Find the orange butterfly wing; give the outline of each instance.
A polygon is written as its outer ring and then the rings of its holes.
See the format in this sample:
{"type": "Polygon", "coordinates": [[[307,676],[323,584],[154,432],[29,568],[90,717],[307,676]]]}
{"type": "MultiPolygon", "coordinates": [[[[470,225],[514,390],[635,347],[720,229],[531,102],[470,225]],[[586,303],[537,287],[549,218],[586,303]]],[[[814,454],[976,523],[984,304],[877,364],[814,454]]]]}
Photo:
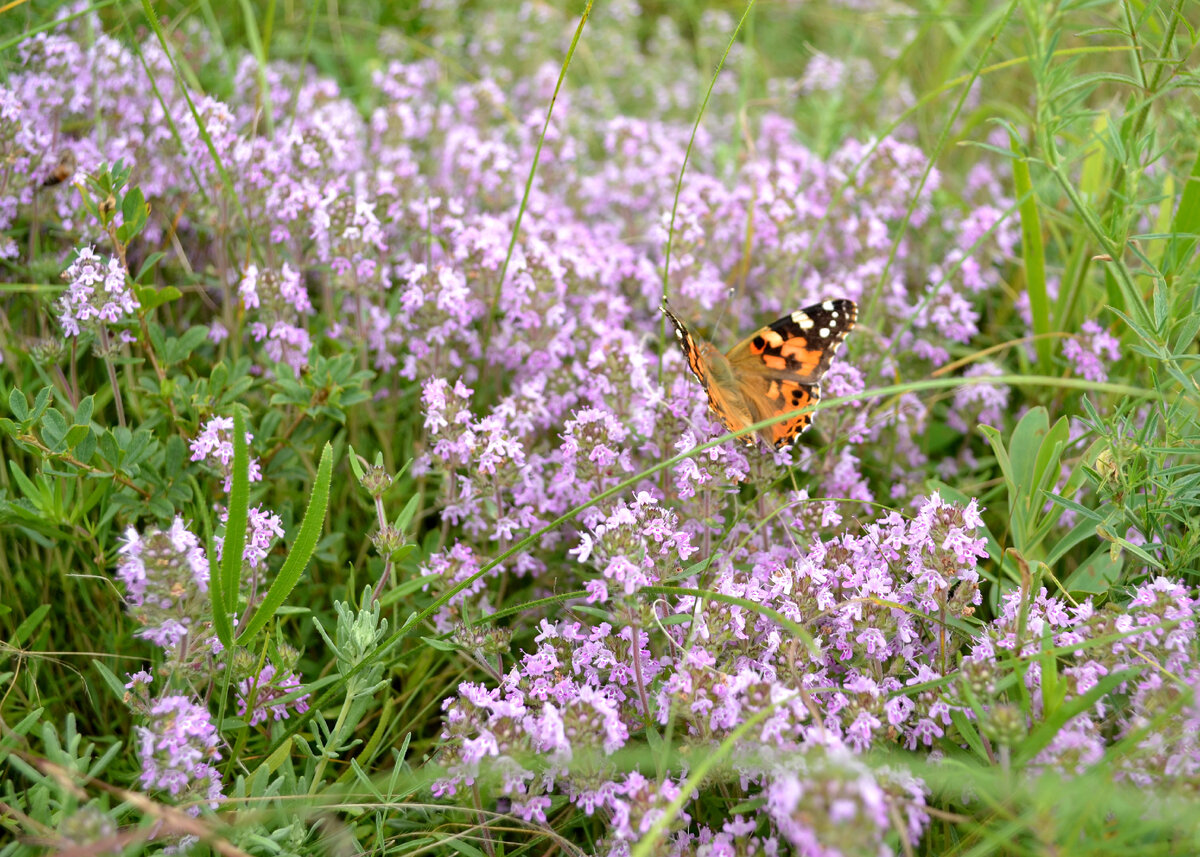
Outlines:
{"type": "MultiPolygon", "coordinates": [[[[679,342],[691,369],[708,394],[710,407],[728,430],[736,432],[753,423],[815,404],[820,398],[820,382],[857,317],[857,306],[850,300],[831,300],[797,311],[764,327],[722,355],[710,344],[698,339],[664,304],[663,311],[672,322],[679,342]]],[[[777,449],[790,444],[812,423],[811,411],[779,421],[759,432],[760,437],[777,449]]],[[[741,438],[753,446],[753,434],[741,438]]]]}

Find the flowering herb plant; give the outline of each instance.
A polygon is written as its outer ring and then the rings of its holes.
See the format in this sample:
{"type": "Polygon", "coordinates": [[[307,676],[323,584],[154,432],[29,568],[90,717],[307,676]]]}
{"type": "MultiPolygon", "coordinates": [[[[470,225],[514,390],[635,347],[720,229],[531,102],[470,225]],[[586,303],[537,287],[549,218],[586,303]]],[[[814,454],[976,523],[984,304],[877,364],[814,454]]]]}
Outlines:
{"type": "Polygon", "coordinates": [[[173,6],[27,9],[0,82],[0,852],[323,854],[329,852],[613,855],[1190,853],[1198,834],[1187,801],[1200,785],[1196,336],[1200,329],[1196,120],[1175,96],[1196,83],[1194,29],[1179,6],[1152,5],[1109,21],[1112,9],[971,3],[951,17],[869,2],[677,9],[617,0],[564,12],[551,4],[427,1],[384,12],[353,4],[324,18],[291,9],[234,26],[173,6]],[[743,341],[760,360],[754,425],[729,418],[750,364],[679,349],[658,309],[669,296],[683,343],[743,341]]]}

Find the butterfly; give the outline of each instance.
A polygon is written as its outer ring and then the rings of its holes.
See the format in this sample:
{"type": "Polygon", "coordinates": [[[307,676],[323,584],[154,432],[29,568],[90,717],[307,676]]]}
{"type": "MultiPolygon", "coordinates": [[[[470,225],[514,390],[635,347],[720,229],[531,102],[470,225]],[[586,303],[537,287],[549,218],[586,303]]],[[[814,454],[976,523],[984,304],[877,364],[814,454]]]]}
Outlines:
{"type": "MultiPolygon", "coordinates": [[[[762,328],[722,355],[713,344],[694,336],[687,326],[673,313],[664,299],[662,310],[674,326],[676,336],[691,369],[707,393],[710,408],[727,429],[733,433],[757,422],[805,407],[820,400],[820,380],[826,373],[836,352],[857,320],[857,305],[846,299],[830,300],[796,311],[762,328]]],[[[758,436],[776,449],[790,445],[813,422],[810,412],[784,419],[758,431],[758,436]]],[[[755,434],[746,434],[741,439],[750,446],[755,445],[755,434]]]]}

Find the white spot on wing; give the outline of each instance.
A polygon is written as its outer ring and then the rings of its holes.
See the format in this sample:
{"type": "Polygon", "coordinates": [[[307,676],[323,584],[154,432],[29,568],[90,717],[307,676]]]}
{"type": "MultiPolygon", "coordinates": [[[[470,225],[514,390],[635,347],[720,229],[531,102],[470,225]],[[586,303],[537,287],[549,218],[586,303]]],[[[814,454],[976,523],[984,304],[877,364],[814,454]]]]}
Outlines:
{"type": "Polygon", "coordinates": [[[830,311],[834,309],[834,303],[831,301],[824,301],[821,306],[824,310],[830,311]]]}
{"type": "Polygon", "coordinates": [[[823,338],[828,338],[830,334],[829,328],[825,327],[826,328],[821,328],[819,332],[819,336],[823,338]]]}

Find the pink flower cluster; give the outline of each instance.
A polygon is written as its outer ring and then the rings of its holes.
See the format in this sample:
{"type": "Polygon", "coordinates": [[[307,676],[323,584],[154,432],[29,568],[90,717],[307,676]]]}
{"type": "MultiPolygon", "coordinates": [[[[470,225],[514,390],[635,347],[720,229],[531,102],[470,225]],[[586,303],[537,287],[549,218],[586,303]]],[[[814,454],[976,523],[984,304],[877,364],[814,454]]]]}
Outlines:
{"type": "Polygon", "coordinates": [[[140,306],[128,284],[126,271],[117,258],[111,256],[105,263],[91,246],[78,249],[74,260],[63,274],[63,278],[69,281],[68,289],[58,300],[59,321],[68,337],[78,337],[84,330],[103,325],[115,327],[132,317],[140,306]]]}

